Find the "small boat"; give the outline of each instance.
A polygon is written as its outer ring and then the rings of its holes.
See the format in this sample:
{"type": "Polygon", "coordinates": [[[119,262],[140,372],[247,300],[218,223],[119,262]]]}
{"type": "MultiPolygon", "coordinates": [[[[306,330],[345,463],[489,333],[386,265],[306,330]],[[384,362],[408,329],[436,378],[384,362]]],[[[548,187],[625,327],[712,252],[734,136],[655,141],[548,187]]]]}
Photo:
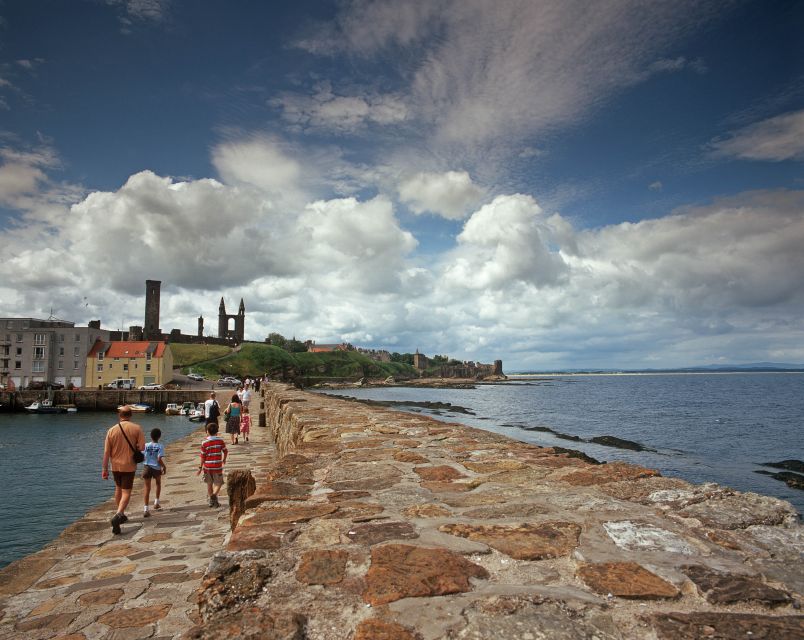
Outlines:
{"type": "Polygon", "coordinates": [[[149,404],[145,403],[132,403],[134,404],[122,405],[118,406],[118,411],[125,406],[128,406],[132,412],[139,413],[144,413],[153,412],[154,410],[153,406],[149,404]]]}
{"type": "Polygon", "coordinates": [[[40,414],[58,414],[67,413],[67,409],[64,407],[54,406],[50,400],[44,399],[46,400],[37,400],[31,403],[31,405],[24,407],[29,413],[40,414]]]}
{"type": "Polygon", "coordinates": [[[165,414],[168,415],[179,415],[181,410],[176,403],[169,403],[166,405],[165,414]]]}
{"type": "Polygon", "coordinates": [[[195,410],[195,403],[187,401],[182,404],[180,411],[180,415],[186,416],[190,417],[195,410]]]}
{"type": "Polygon", "coordinates": [[[204,403],[199,403],[194,410],[192,410],[189,416],[189,420],[195,422],[200,422],[204,421],[205,416],[204,403]]]}

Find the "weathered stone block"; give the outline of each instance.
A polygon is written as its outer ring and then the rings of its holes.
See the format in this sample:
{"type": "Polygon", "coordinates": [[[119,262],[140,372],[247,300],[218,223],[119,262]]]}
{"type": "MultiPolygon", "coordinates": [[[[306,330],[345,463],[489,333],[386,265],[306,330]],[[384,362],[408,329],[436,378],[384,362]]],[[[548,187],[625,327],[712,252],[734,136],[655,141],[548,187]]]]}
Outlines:
{"type": "Polygon", "coordinates": [[[582,564],[578,569],[578,576],[593,590],[604,595],[609,593],[618,597],[639,599],[676,598],[680,592],[675,586],[634,562],[609,562],[607,563],[592,563],[582,564]]]}
{"type": "Polygon", "coordinates": [[[578,524],[567,522],[546,522],[532,524],[528,523],[519,525],[476,525],[460,523],[445,524],[439,527],[439,531],[481,542],[515,559],[536,560],[566,556],[577,547],[581,530],[578,524]]]}
{"type": "Polygon", "coordinates": [[[341,582],[345,575],[348,552],[341,550],[313,550],[303,554],[299,567],[296,572],[296,579],[300,582],[307,584],[334,585],[341,582]]]}

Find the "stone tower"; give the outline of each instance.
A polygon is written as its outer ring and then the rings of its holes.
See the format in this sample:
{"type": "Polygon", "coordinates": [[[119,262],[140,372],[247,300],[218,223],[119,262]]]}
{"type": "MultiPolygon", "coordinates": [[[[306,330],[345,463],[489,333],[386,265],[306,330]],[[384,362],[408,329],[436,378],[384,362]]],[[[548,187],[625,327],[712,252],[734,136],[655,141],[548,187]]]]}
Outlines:
{"type": "Polygon", "coordinates": [[[198,327],[197,336],[200,338],[204,337],[203,336],[204,324],[204,320],[203,316],[199,316],[198,321],[198,327]]]}
{"type": "Polygon", "coordinates": [[[145,305],[144,340],[158,340],[162,339],[162,333],[159,327],[161,281],[151,280],[146,280],[146,296],[145,305]]]}
{"type": "Polygon", "coordinates": [[[219,307],[218,330],[218,337],[234,340],[241,344],[244,340],[245,316],[245,307],[243,299],[241,297],[238,313],[233,315],[226,313],[225,303],[222,296],[219,307]],[[234,328],[230,331],[229,326],[229,320],[234,320],[234,328]]]}

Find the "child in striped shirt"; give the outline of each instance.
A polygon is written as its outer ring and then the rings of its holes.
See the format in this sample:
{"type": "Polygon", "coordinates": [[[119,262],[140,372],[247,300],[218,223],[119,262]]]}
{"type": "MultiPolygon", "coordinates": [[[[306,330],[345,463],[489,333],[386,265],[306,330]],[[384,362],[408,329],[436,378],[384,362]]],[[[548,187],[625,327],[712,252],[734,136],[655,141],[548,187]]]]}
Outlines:
{"type": "Polygon", "coordinates": [[[209,507],[219,507],[218,494],[223,484],[223,468],[228,456],[228,451],[224,440],[217,435],[218,431],[218,423],[211,422],[206,425],[207,438],[201,444],[201,463],[199,467],[198,474],[203,471],[203,478],[207,485],[208,503],[209,507]]]}

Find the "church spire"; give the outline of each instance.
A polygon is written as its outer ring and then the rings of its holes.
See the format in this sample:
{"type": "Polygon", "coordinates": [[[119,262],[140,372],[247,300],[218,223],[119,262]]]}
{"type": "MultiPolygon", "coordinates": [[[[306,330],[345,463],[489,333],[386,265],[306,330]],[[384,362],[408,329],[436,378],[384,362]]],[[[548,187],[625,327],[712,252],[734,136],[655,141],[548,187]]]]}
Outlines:
{"type": "Polygon", "coordinates": [[[238,310],[239,315],[244,315],[245,313],[245,307],[243,298],[242,297],[240,303],[239,308],[239,312],[238,310]]]}
{"type": "Polygon", "coordinates": [[[219,307],[219,312],[221,313],[225,313],[225,306],[224,299],[222,296],[221,299],[219,307]]]}

